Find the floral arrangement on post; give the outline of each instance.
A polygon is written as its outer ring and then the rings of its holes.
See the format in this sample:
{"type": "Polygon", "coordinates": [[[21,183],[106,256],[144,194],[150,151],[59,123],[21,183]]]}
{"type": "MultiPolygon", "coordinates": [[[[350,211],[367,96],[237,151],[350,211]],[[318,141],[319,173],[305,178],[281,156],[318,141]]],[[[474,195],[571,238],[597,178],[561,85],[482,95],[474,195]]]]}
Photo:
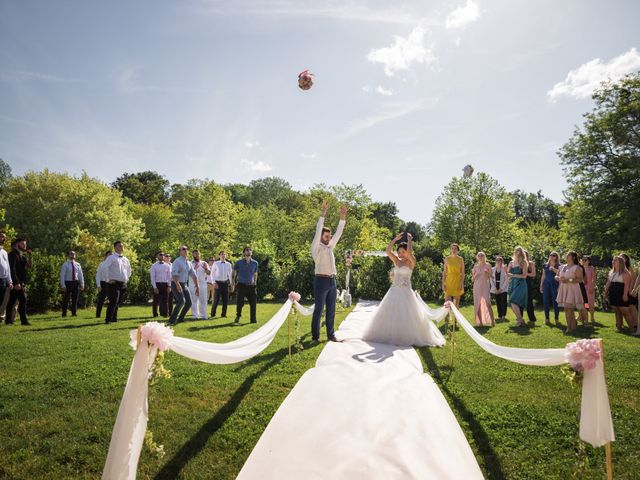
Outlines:
{"type": "MultiPolygon", "coordinates": [[[[171,372],[164,367],[164,352],[170,348],[173,335],[173,330],[161,323],[155,321],[149,322],[130,332],[130,346],[137,351],[138,342],[147,342],[158,350],[153,363],[150,368],[148,380],[150,386],[154,385],[160,378],[171,378],[171,372]]],[[[147,428],[145,435],[144,442],[146,447],[160,459],[165,455],[164,447],[155,442],[152,431],[147,428]]]]}
{"type": "Polygon", "coordinates": [[[598,360],[602,359],[602,351],[600,339],[581,339],[577,341],[566,344],[565,359],[568,363],[561,369],[567,380],[573,387],[581,384],[584,371],[591,370],[595,368],[598,360]]]}

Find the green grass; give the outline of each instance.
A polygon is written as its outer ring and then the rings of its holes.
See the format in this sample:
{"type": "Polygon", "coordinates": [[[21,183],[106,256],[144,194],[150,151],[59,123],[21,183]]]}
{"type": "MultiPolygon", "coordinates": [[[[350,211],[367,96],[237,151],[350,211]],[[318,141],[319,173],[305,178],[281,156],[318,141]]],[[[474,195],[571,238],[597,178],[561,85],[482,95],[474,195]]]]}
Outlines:
{"type": "MultiPolygon", "coordinates": [[[[1,326],[0,336],[0,478],[24,479],[100,478],[113,425],[133,354],[128,344],[128,332],[141,322],[149,320],[150,307],[123,307],[120,322],[107,326],[95,319],[91,310],[81,312],[79,317],[63,319],[54,313],[31,317],[32,327],[1,326]]],[[[573,389],[564,379],[558,367],[525,367],[484,354],[462,331],[458,331],[455,369],[450,369],[450,348],[418,350],[428,372],[436,379],[461,424],[487,478],[530,479],[603,478],[603,451],[578,443],[579,390],[573,389]]],[[[304,352],[287,359],[287,328],[283,327],[274,341],[261,355],[241,364],[222,366],[204,364],[168,353],[164,364],[173,374],[150,388],[150,427],[157,442],[164,445],[166,456],[160,460],[143,448],[138,478],[234,479],[274,413],[304,371],[313,366],[325,343],[312,347],[308,333],[303,340],[304,352]]],[[[597,313],[597,327],[580,332],[576,335],[605,338],[607,376],[617,438],[613,449],[616,478],[636,478],[640,469],[639,358],[640,340],[614,331],[612,314],[597,313]]],[[[500,344],[524,347],[563,347],[569,338],[559,328],[542,326],[515,330],[513,319],[486,331],[485,336],[500,344]]],[[[238,338],[258,327],[251,325],[233,326],[230,318],[179,324],[175,334],[220,343],[238,338]]],[[[263,303],[258,306],[259,326],[279,309],[280,303],[263,303]]],[[[302,333],[310,331],[310,319],[302,318],[302,333]]],[[[339,310],[338,323],[349,311],[339,310]]],[[[469,307],[462,311],[470,319],[469,307]]]]}

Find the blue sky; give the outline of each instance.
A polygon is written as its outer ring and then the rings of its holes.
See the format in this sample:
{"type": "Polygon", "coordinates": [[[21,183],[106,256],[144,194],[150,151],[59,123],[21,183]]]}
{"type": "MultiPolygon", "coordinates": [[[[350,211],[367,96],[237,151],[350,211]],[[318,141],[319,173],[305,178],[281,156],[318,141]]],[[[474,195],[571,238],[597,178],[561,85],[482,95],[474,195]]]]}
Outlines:
{"type": "Polygon", "coordinates": [[[362,183],[376,200],[397,202],[402,218],[427,223],[442,187],[467,164],[496,177],[507,189],[539,190],[559,202],[565,183],[556,152],[593,104],[588,96],[598,82],[640,69],[640,2],[630,1],[544,0],[533,2],[499,0],[405,1],[208,0],[115,2],[0,0],[0,155],[17,174],[45,168],[76,174],[84,171],[109,183],[124,171],[156,170],[176,183],[192,178],[210,178],[220,182],[245,182],[264,176],[281,176],[302,190],[316,183],[362,183]],[[317,75],[314,87],[306,92],[297,88],[297,74],[308,67],[317,75]]]}

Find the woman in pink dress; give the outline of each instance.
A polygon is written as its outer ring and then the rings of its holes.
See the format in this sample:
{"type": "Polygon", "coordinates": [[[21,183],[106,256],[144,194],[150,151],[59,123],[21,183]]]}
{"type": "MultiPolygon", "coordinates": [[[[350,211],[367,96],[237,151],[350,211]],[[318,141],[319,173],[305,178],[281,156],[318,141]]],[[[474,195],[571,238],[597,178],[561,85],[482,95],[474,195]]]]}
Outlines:
{"type": "Polygon", "coordinates": [[[567,329],[565,333],[569,333],[573,331],[577,328],[577,321],[575,315],[575,310],[582,310],[584,307],[584,299],[579,285],[582,280],[582,270],[578,264],[578,254],[574,251],[569,251],[565,257],[566,263],[561,266],[558,276],[559,286],[557,298],[558,305],[564,308],[567,324],[567,329]]]}
{"type": "Polygon", "coordinates": [[[588,302],[584,307],[589,309],[590,319],[590,324],[595,322],[594,316],[595,314],[596,296],[595,290],[596,286],[597,272],[595,267],[591,263],[591,258],[587,255],[582,255],[581,263],[584,268],[585,273],[584,284],[586,289],[588,302]]]}
{"type": "Polygon", "coordinates": [[[495,322],[491,304],[490,283],[492,272],[491,266],[486,261],[486,257],[484,252],[478,252],[476,265],[472,268],[473,294],[475,321],[477,326],[488,325],[495,326],[495,322]]]}

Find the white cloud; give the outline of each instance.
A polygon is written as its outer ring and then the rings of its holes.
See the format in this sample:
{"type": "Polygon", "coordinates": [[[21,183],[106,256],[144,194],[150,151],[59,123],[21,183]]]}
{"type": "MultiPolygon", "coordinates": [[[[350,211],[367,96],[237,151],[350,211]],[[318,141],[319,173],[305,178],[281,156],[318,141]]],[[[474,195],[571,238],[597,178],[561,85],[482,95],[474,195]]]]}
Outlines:
{"type": "Polygon", "coordinates": [[[261,149],[262,147],[261,143],[257,140],[255,141],[247,141],[245,144],[246,147],[250,149],[256,148],[261,149]]]}
{"type": "Polygon", "coordinates": [[[376,112],[370,115],[352,120],[347,127],[344,136],[348,137],[352,136],[386,121],[397,119],[424,109],[436,104],[438,100],[436,97],[431,99],[425,99],[421,101],[408,103],[389,103],[383,106],[376,112]]]}
{"type": "Polygon", "coordinates": [[[391,96],[394,94],[393,90],[384,88],[380,85],[379,84],[376,88],[376,92],[384,96],[391,96]]]}
{"type": "Polygon", "coordinates": [[[308,153],[302,152],[301,151],[300,156],[304,159],[315,159],[317,156],[317,152],[308,153]]]}
{"type": "Polygon", "coordinates": [[[36,81],[58,83],[79,83],[81,80],[74,78],[65,78],[53,74],[31,71],[7,71],[5,72],[0,72],[0,81],[5,82],[19,82],[36,81]]]}
{"type": "Polygon", "coordinates": [[[262,161],[254,161],[246,159],[243,159],[239,162],[242,166],[252,172],[260,173],[264,173],[273,170],[272,166],[262,161]]]}
{"type": "Polygon", "coordinates": [[[436,61],[436,58],[432,51],[432,47],[425,44],[425,29],[421,26],[416,26],[407,37],[395,36],[395,41],[391,46],[378,49],[373,49],[368,53],[367,58],[371,62],[384,64],[385,75],[392,76],[398,71],[403,70],[408,70],[413,63],[430,64],[436,61]]]}
{"type": "Polygon", "coordinates": [[[140,77],[140,68],[130,65],[126,65],[119,68],[112,74],[112,78],[117,88],[120,92],[128,94],[138,92],[182,93],[206,93],[206,90],[196,88],[173,86],[162,86],[141,84],[139,81],[140,77]]]}
{"type": "Polygon", "coordinates": [[[588,98],[599,85],[604,81],[610,80],[615,81],[621,78],[625,75],[634,71],[640,69],[640,55],[635,48],[631,48],[630,50],[613,58],[607,62],[602,62],[600,58],[596,58],[569,72],[564,80],[555,84],[552,89],[547,92],[547,96],[552,102],[563,96],[569,96],[577,99],[588,98]]]}
{"type": "Polygon", "coordinates": [[[362,87],[362,91],[365,93],[370,93],[371,91],[371,87],[369,85],[365,85],[362,87]]]}
{"type": "Polygon", "coordinates": [[[465,28],[470,24],[478,20],[480,16],[480,9],[478,4],[473,0],[467,0],[467,2],[464,6],[460,6],[450,12],[445,21],[445,25],[447,29],[465,28]]]}

